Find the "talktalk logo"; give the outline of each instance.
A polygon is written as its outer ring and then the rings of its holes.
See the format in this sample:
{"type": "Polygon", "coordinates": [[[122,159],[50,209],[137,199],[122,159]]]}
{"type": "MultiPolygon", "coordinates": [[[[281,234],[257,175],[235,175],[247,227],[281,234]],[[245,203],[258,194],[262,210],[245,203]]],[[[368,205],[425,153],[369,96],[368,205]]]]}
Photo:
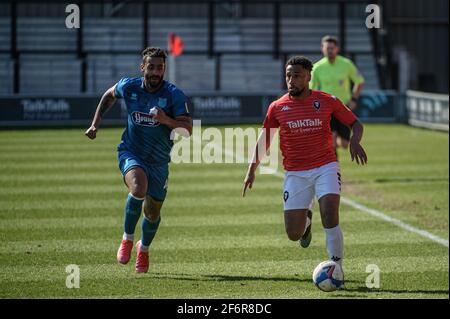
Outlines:
{"type": "Polygon", "coordinates": [[[322,121],[319,119],[307,119],[303,120],[291,121],[286,122],[290,129],[294,129],[306,127],[321,127],[322,125],[322,121]]]}
{"type": "Polygon", "coordinates": [[[133,122],[136,124],[140,125],[153,127],[157,126],[161,125],[160,124],[157,120],[153,119],[153,115],[151,115],[147,113],[139,112],[136,111],[131,114],[133,122]]]}

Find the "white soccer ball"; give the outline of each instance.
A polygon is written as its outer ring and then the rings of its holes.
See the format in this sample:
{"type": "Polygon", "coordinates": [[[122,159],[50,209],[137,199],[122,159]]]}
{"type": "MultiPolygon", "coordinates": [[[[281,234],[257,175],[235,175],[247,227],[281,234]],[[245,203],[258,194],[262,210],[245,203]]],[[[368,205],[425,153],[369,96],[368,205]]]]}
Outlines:
{"type": "Polygon", "coordinates": [[[327,292],[334,291],[338,289],[342,286],[344,281],[344,277],[342,269],[339,264],[331,260],[327,260],[329,261],[324,261],[319,264],[314,270],[313,275],[313,281],[316,286],[321,290],[327,292]]]}

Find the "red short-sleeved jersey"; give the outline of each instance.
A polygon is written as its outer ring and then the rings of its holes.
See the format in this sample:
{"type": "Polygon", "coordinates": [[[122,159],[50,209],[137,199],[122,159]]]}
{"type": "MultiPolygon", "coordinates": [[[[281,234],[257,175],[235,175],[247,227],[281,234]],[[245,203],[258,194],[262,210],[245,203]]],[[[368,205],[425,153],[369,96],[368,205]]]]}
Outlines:
{"type": "Polygon", "coordinates": [[[301,100],[291,99],[288,93],[270,104],[263,125],[264,129],[279,128],[280,142],[280,146],[283,157],[283,163],[285,170],[290,171],[306,170],[319,167],[326,164],[337,160],[335,152],[332,145],[332,138],[330,124],[331,114],[344,124],[351,126],[357,118],[348,107],[347,107],[337,98],[329,94],[320,91],[312,90],[311,94],[308,98],[301,100]]]}

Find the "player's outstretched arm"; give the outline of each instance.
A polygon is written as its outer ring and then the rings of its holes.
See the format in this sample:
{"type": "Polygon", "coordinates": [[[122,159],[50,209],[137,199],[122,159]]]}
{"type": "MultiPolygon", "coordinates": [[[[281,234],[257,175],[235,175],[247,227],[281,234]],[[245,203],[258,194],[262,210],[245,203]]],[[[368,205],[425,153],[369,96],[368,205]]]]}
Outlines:
{"type": "Polygon", "coordinates": [[[117,100],[114,94],[115,86],[113,86],[104,93],[97,107],[91,126],[86,130],[85,135],[91,139],[95,139],[98,130],[103,116],[108,110],[117,100]]]}
{"type": "Polygon", "coordinates": [[[359,165],[359,164],[363,165],[367,164],[367,157],[366,153],[364,149],[360,144],[362,138],[363,132],[363,126],[359,120],[357,120],[353,123],[352,128],[352,136],[350,142],[350,152],[352,161],[356,160],[357,164],[359,165]]]}
{"type": "Polygon", "coordinates": [[[256,170],[265,154],[270,147],[271,141],[275,133],[275,130],[271,129],[269,134],[266,134],[267,129],[263,129],[259,137],[255,147],[251,163],[250,164],[246,176],[244,180],[244,184],[242,194],[244,198],[246,193],[247,188],[251,189],[255,179],[255,174],[256,170]]]}

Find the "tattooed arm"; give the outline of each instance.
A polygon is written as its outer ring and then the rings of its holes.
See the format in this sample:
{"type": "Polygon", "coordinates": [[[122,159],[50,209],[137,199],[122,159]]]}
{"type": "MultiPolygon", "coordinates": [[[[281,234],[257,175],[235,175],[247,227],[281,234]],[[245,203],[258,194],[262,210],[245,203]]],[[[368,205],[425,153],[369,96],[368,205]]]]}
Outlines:
{"type": "Polygon", "coordinates": [[[116,101],[117,100],[114,94],[115,86],[113,86],[104,93],[99,103],[97,108],[91,125],[89,129],[84,134],[91,139],[95,139],[98,130],[103,116],[116,101]]]}

